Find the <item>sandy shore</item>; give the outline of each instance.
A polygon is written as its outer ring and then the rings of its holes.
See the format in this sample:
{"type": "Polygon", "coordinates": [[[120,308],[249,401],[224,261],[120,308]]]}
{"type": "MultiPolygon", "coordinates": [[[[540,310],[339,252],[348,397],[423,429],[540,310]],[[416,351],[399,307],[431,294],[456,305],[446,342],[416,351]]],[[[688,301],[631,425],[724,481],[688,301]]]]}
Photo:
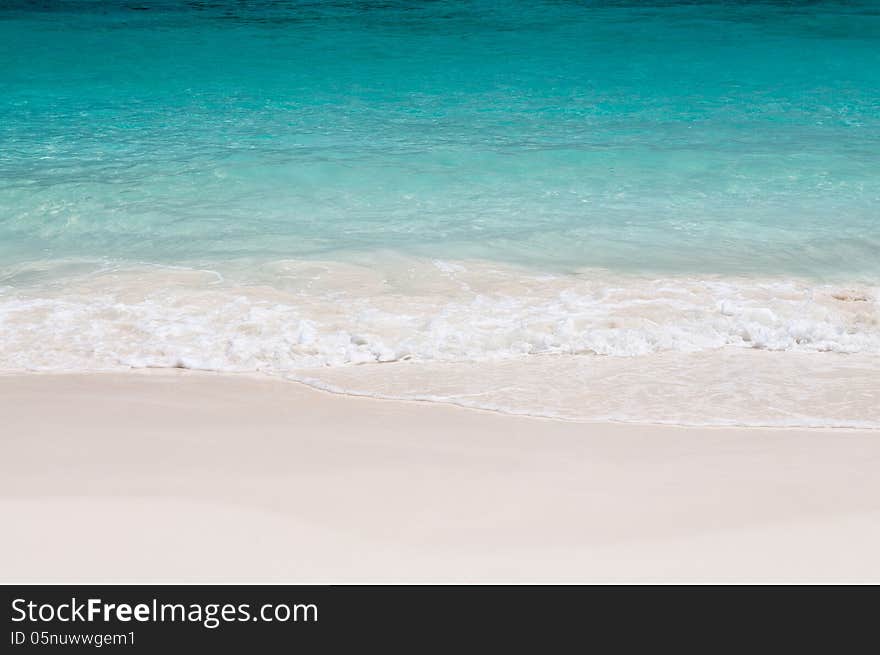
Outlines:
{"type": "Polygon", "coordinates": [[[59,376],[41,375],[0,377],[0,518],[5,536],[0,543],[0,581],[250,581],[283,582],[451,581],[867,581],[880,582],[880,431],[699,428],[564,422],[508,416],[433,404],[334,396],[292,383],[178,371],[59,376]]]}

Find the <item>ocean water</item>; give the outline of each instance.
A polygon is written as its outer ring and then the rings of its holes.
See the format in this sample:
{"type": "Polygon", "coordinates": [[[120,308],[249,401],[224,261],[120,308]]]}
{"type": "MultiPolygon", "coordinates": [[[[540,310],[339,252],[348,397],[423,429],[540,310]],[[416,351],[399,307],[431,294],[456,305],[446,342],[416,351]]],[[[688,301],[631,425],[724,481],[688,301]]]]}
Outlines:
{"type": "Polygon", "coordinates": [[[281,375],[352,393],[426,399],[566,418],[708,423],[880,426],[880,13],[875,1],[734,1],[512,0],[206,2],[63,0],[34,2],[0,1],[0,371],[68,371],[176,367],[281,375]]]}

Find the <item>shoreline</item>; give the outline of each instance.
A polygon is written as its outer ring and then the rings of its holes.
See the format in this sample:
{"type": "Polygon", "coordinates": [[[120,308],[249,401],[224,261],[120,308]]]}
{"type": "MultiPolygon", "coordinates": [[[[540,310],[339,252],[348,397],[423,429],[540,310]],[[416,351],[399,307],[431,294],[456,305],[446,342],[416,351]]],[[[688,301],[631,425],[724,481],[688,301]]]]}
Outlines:
{"type": "Polygon", "coordinates": [[[0,348],[0,365],[8,371],[82,372],[180,369],[238,374],[259,372],[354,396],[434,402],[563,420],[655,424],[880,429],[880,334],[880,287],[765,278],[623,276],[596,269],[554,275],[472,260],[448,261],[387,256],[376,266],[353,262],[288,260],[265,263],[227,278],[217,272],[164,266],[110,268],[98,271],[21,271],[0,290],[0,322],[6,329],[0,348]]]}
{"type": "MultiPolygon", "coordinates": [[[[5,378],[40,377],[61,377],[148,376],[179,375],[249,381],[296,385],[312,391],[334,397],[360,399],[382,402],[427,405],[436,405],[468,411],[533,420],[590,425],[611,425],[710,430],[718,429],[831,431],[836,432],[880,432],[880,426],[870,425],[800,425],[761,423],[715,423],[660,421],[636,418],[588,417],[571,417],[530,412],[526,410],[491,407],[462,403],[450,398],[434,397],[384,395],[380,393],[343,388],[324,383],[321,378],[295,377],[289,374],[254,371],[218,371],[180,367],[156,367],[76,371],[54,370],[24,371],[0,371],[0,382],[5,378]]],[[[392,368],[401,364],[427,368],[431,364],[422,362],[390,362],[368,366],[371,373],[379,367],[392,368]]],[[[341,367],[332,371],[358,370],[359,367],[341,367]]],[[[484,366],[488,362],[472,362],[467,365],[484,366]]],[[[448,362],[440,366],[450,366],[448,362]]]]}
{"type": "Polygon", "coordinates": [[[570,421],[508,415],[445,404],[343,396],[280,380],[179,370],[120,373],[0,375],[0,414],[5,418],[0,456],[0,518],[12,534],[0,550],[0,580],[7,582],[113,581],[262,582],[709,582],[792,581],[799,582],[880,581],[880,482],[875,474],[880,458],[880,434],[876,430],[702,427],[570,421]]]}

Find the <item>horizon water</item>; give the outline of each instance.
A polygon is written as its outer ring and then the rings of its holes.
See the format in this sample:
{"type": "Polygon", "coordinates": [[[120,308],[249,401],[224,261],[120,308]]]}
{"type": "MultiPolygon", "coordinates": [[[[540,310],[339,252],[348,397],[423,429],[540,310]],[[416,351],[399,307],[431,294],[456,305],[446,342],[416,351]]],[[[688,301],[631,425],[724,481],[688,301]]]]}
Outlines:
{"type": "Polygon", "coordinates": [[[140,2],[63,0],[0,3],[0,372],[61,372],[173,367],[282,376],[339,392],[437,401],[556,418],[745,425],[880,427],[880,6],[873,2],[492,1],[378,2],[140,2]]]}

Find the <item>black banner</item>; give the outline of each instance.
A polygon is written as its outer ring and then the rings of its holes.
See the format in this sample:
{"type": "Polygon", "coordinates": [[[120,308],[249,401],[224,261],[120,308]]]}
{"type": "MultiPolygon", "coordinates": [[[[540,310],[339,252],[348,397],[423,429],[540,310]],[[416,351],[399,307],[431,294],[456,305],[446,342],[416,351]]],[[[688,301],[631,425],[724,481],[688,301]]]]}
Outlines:
{"type": "Polygon", "coordinates": [[[704,646],[737,643],[744,647],[776,643],[784,647],[801,640],[838,650],[865,637],[871,641],[880,603],[877,587],[577,587],[349,586],[14,586],[0,587],[6,628],[2,652],[71,649],[105,649],[150,652],[175,652],[188,649],[235,649],[241,652],[311,647],[323,650],[337,646],[410,646],[414,652],[440,644],[462,650],[473,643],[531,645],[543,651],[552,645],[580,644],[581,649],[610,641],[618,647],[678,645],[710,638],[704,646]]]}

